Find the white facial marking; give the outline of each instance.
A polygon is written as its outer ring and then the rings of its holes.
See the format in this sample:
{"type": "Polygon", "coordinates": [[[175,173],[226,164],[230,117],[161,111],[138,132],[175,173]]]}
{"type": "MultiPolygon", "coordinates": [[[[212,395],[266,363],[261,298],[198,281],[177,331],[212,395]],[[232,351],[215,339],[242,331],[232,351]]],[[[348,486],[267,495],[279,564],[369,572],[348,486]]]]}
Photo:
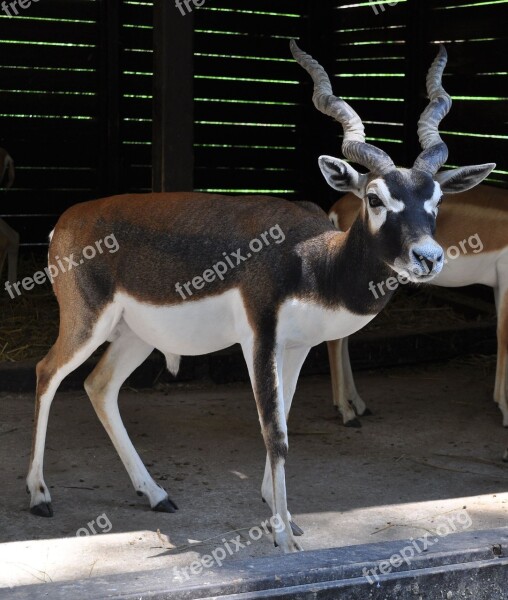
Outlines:
{"type": "Polygon", "coordinates": [[[440,185],[436,182],[434,182],[434,190],[432,198],[424,202],[424,208],[427,213],[432,215],[436,217],[438,212],[438,204],[442,197],[442,193],[440,185]]]}
{"type": "Polygon", "coordinates": [[[385,182],[380,178],[372,181],[366,189],[366,202],[369,215],[369,225],[372,233],[376,233],[386,221],[388,211],[398,213],[404,210],[405,204],[402,202],[393,198],[392,197],[385,182]],[[369,205],[368,196],[374,194],[383,202],[383,206],[374,208],[369,205]]]}
{"type": "Polygon", "coordinates": [[[375,179],[368,188],[367,194],[372,193],[376,193],[385,204],[388,209],[393,212],[398,213],[403,211],[406,205],[402,201],[392,198],[391,194],[386,184],[383,179],[375,179]],[[375,186],[375,191],[370,190],[375,186]]]}

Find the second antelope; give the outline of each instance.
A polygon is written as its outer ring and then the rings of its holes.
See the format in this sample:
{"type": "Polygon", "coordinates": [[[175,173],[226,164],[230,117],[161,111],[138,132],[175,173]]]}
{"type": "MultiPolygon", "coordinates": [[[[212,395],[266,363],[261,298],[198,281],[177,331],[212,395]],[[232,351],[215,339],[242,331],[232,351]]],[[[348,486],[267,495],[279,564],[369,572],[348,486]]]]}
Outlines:
{"type": "Polygon", "coordinates": [[[361,214],[347,233],[337,232],[321,208],[263,196],[235,197],[190,193],[150,194],[113,197],[77,205],[64,213],[56,225],[49,249],[50,263],[114,232],[120,248],[115,254],[103,254],[54,280],[53,285],[60,307],[60,327],[57,342],[37,367],[36,415],[32,455],[27,481],[34,515],[52,516],[51,497],[43,476],[44,445],[50,407],[60,382],[108,339],[112,344],[85,383],[86,391],[123,462],[138,494],[146,496],[153,510],[172,512],[177,508],[166,492],[152,479],[135,450],[122,423],[117,402],[121,383],[157,348],[165,354],[170,371],[177,372],[180,356],[205,354],[240,343],[248,367],[267,454],[261,495],[285,526],[282,531],[273,531],[274,542],[287,553],[301,549],[294,536],[302,534],[287,511],[285,465],[288,452],[287,421],[300,370],[310,348],[325,341],[346,337],[366,325],[388,302],[390,294],[375,300],[368,288],[368,282],[402,270],[409,272],[412,282],[428,281],[438,274],[443,265],[443,250],[433,239],[437,207],[443,192],[461,191],[475,186],[494,168],[493,163],[439,173],[448,155],[437,128],[452,103],[440,84],[447,54],[442,47],[429,73],[431,101],[420,122],[425,147],[411,169],[397,168],[385,152],[365,142],[363,122],[348,104],[333,94],[329,78],[321,66],[291,42],[292,55],[314,80],[314,106],[341,123],[344,130],[342,150],[346,158],[369,169],[364,175],[341,159],[321,155],[318,162],[328,183],[336,190],[353,191],[363,199],[361,214]],[[211,262],[247,250],[251,239],[277,226],[285,235],[284,243],[270,246],[221,277],[212,277],[211,262]],[[201,290],[185,300],[174,289],[178,283],[188,281],[201,290]]]}
{"type": "MultiPolygon", "coordinates": [[[[508,190],[482,185],[471,191],[446,199],[438,215],[435,239],[447,252],[449,248],[464,246],[459,254],[446,260],[442,271],[432,282],[433,286],[454,287],[481,284],[493,287],[497,311],[497,331],[498,347],[494,399],[503,414],[503,426],[508,427],[508,406],[506,390],[508,361],[508,190]],[[475,236],[481,243],[481,253],[468,251],[463,242],[475,236]]],[[[356,390],[348,354],[348,339],[328,342],[334,403],[340,409],[345,426],[360,426],[357,416],[368,414],[368,409],[356,390]]],[[[361,208],[359,199],[349,194],[337,201],[330,211],[329,216],[338,229],[345,231],[351,227],[361,208]]]]}
{"type": "MultiPolygon", "coordinates": [[[[0,219],[0,277],[6,257],[8,258],[8,280],[14,283],[17,279],[17,272],[19,245],[19,234],[15,231],[2,219],[0,219]]],[[[0,148],[0,185],[5,179],[5,187],[10,188],[14,182],[15,174],[14,162],[12,158],[5,149],[0,148]]]]}

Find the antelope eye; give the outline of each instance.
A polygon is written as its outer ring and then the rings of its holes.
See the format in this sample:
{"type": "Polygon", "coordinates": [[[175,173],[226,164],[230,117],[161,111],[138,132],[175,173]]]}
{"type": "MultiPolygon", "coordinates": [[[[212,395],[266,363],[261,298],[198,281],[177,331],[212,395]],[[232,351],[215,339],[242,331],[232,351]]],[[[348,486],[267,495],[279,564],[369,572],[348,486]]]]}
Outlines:
{"type": "Polygon", "coordinates": [[[438,207],[442,204],[443,200],[443,196],[441,196],[441,197],[438,201],[436,207],[438,207]]]}
{"type": "Polygon", "coordinates": [[[367,197],[369,205],[372,208],[379,208],[384,206],[383,202],[380,199],[376,194],[369,194],[367,197]]]}

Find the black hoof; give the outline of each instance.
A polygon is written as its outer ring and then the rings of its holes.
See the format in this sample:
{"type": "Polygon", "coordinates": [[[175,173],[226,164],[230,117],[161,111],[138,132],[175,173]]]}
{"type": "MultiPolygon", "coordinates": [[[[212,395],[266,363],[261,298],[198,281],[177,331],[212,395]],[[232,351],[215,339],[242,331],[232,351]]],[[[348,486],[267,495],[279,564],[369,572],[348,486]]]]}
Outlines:
{"type": "Polygon", "coordinates": [[[304,535],[304,533],[302,529],[295,523],[292,520],[290,523],[292,531],[295,536],[300,536],[304,535]]]}
{"type": "Polygon", "coordinates": [[[362,425],[359,419],[355,418],[355,419],[350,420],[345,423],[345,427],[354,428],[360,428],[363,426],[362,425]]]}
{"type": "Polygon", "coordinates": [[[178,509],[177,505],[168,497],[167,497],[156,505],[156,506],[151,509],[156,512],[173,513],[177,511],[178,509]]]}
{"type": "Polygon", "coordinates": [[[44,503],[44,502],[30,508],[31,514],[42,517],[47,517],[45,518],[53,517],[53,511],[51,503],[44,503]]]}
{"type": "Polygon", "coordinates": [[[359,416],[372,416],[374,413],[368,408],[366,408],[364,412],[359,416]]]}
{"type": "MultiPolygon", "coordinates": [[[[294,536],[303,536],[304,534],[303,530],[297,525],[292,521],[290,521],[290,525],[294,536]]],[[[267,530],[271,533],[273,534],[273,530],[271,525],[267,524],[267,530]]]]}

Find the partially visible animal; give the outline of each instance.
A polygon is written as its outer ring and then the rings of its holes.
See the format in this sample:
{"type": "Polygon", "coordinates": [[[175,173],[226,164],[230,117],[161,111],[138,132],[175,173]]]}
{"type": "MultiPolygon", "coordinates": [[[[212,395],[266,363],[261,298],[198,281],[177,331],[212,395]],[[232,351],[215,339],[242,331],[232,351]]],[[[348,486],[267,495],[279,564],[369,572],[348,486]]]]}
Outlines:
{"type": "MultiPolygon", "coordinates": [[[[8,280],[11,282],[17,282],[17,271],[19,248],[19,234],[13,229],[2,219],[0,219],[0,276],[1,276],[6,258],[8,258],[8,280]]],[[[14,162],[12,158],[5,149],[0,148],[0,185],[4,184],[4,188],[10,188],[14,182],[15,174],[14,162]]]]}
{"type": "Polygon", "coordinates": [[[10,188],[14,182],[15,174],[14,162],[12,158],[6,150],[0,147],[0,185],[6,188],[10,188]]]}
{"type": "MultiPolygon", "coordinates": [[[[446,198],[439,210],[436,222],[435,240],[444,248],[447,257],[442,270],[430,284],[445,287],[457,287],[475,284],[483,284],[493,288],[497,312],[497,337],[498,343],[496,376],[493,396],[503,415],[503,425],[508,428],[507,376],[508,360],[508,190],[486,185],[480,185],[472,190],[446,198]]],[[[357,391],[354,381],[348,353],[348,338],[328,342],[332,383],[333,401],[340,411],[345,425],[356,427],[360,425],[359,417],[370,413],[357,391]]],[[[361,211],[361,200],[352,194],[347,194],[335,203],[329,212],[329,218],[340,231],[348,231],[361,211]]],[[[373,293],[381,294],[386,282],[374,281],[373,293]]]]}

